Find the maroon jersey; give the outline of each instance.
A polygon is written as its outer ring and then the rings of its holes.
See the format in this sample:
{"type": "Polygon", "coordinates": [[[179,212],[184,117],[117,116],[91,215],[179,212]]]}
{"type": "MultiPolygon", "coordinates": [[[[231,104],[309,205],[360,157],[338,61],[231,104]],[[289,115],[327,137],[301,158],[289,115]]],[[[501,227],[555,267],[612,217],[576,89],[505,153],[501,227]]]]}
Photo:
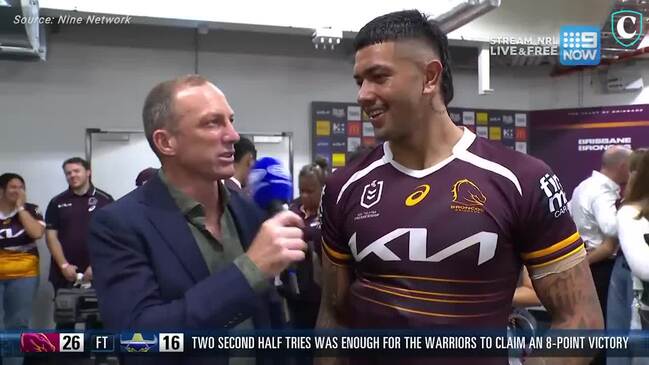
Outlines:
{"type": "Polygon", "coordinates": [[[353,328],[439,328],[443,326],[467,328],[503,328],[506,324],[522,263],[527,266],[533,278],[570,268],[583,259],[585,253],[582,242],[567,210],[567,200],[558,179],[546,164],[535,158],[516,152],[496,143],[482,139],[464,128],[464,135],[454,147],[452,156],[426,170],[411,170],[394,161],[388,143],[379,146],[363,159],[335,173],[326,184],[322,205],[323,251],[335,265],[351,266],[356,276],[350,289],[348,317],[353,328]]]}
{"type": "MultiPolygon", "coordinates": [[[[0,280],[4,280],[27,277],[38,276],[38,255],[36,243],[25,231],[17,212],[15,211],[6,216],[0,213],[0,263],[0,280]]],[[[44,226],[43,218],[36,205],[27,203],[24,207],[27,212],[44,226]]]]}
{"type": "MultiPolygon", "coordinates": [[[[86,244],[91,217],[97,210],[114,201],[111,195],[91,185],[87,192],[83,195],[77,195],[70,188],[52,199],[49,204],[46,211],[47,230],[56,230],[65,256],[69,263],[77,266],[79,272],[84,272],[90,264],[87,243],[86,244]]],[[[56,289],[66,286],[70,283],[64,278],[57,263],[52,256],[50,268],[50,280],[56,289]]]]}

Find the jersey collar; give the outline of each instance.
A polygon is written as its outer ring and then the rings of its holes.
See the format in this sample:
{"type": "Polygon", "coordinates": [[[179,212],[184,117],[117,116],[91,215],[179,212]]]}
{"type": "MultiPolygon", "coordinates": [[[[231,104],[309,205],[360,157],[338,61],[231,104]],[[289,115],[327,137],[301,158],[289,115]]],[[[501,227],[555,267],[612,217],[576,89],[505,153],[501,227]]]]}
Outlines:
{"type": "Polygon", "coordinates": [[[457,155],[465,151],[469,148],[476,138],[475,134],[465,127],[461,127],[463,130],[463,134],[459,141],[453,146],[451,155],[445,159],[434,165],[425,169],[419,170],[411,169],[400,164],[393,159],[393,154],[389,146],[389,142],[387,140],[383,145],[384,156],[383,158],[385,162],[390,164],[399,171],[407,175],[417,178],[421,178],[429,175],[442,168],[455,159],[457,155]]]}

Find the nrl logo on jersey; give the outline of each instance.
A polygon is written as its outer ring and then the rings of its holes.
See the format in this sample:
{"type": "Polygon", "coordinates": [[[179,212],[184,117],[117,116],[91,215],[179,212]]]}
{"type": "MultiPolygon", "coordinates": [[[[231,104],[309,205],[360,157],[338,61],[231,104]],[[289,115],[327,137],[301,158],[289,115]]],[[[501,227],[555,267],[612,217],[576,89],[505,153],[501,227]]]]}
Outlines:
{"type": "Polygon", "coordinates": [[[450,208],[456,212],[477,213],[483,213],[485,204],[487,199],[485,195],[481,191],[477,185],[467,178],[456,181],[451,191],[453,199],[450,208]]]}
{"type": "Polygon", "coordinates": [[[373,180],[370,184],[365,185],[361,198],[360,205],[365,208],[368,209],[375,205],[379,203],[381,199],[383,187],[384,182],[382,181],[373,180]]]}

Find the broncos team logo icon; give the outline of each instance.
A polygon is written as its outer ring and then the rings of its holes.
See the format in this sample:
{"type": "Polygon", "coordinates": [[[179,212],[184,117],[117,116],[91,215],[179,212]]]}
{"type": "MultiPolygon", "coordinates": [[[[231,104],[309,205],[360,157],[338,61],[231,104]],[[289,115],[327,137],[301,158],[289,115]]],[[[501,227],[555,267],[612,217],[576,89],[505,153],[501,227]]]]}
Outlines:
{"type": "Polygon", "coordinates": [[[58,333],[21,333],[20,338],[20,343],[19,345],[21,352],[57,352],[59,347],[59,337],[58,333]]]}
{"type": "Polygon", "coordinates": [[[459,212],[465,212],[482,213],[487,199],[485,195],[481,191],[477,185],[468,179],[461,179],[454,184],[452,190],[453,200],[450,208],[459,212]]]}
{"type": "Polygon", "coordinates": [[[418,186],[415,191],[407,197],[405,201],[405,205],[409,207],[417,205],[420,202],[427,196],[430,190],[430,186],[428,184],[424,184],[419,186],[418,186]]]}

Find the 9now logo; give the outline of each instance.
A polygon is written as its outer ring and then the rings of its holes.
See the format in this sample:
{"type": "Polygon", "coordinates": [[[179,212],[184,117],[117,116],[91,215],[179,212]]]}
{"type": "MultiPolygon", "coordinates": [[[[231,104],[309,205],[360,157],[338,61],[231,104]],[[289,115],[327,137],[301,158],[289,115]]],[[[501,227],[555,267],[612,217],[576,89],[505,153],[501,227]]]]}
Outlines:
{"type": "Polygon", "coordinates": [[[549,207],[549,211],[557,218],[566,212],[568,209],[567,202],[568,204],[567,198],[557,176],[555,175],[545,174],[539,181],[541,190],[543,191],[548,199],[549,207]]]}
{"type": "Polygon", "coordinates": [[[560,50],[559,55],[561,64],[569,66],[588,65],[597,65],[600,63],[601,51],[601,39],[600,30],[594,26],[562,26],[560,29],[560,50]]]}

